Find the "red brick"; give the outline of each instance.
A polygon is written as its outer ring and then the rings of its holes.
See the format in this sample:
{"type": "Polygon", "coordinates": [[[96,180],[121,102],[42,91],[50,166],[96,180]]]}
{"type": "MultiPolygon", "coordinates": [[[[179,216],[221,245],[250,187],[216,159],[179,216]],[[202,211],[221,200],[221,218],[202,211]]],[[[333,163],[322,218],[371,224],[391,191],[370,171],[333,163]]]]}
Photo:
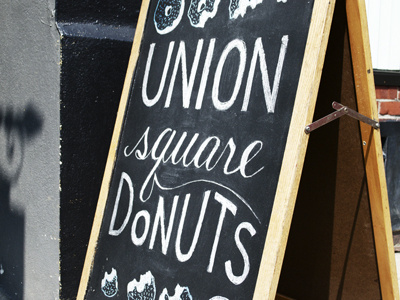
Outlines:
{"type": "Polygon", "coordinates": [[[378,86],[376,88],[376,98],[379,99],[392,99],[390,100],[398,99],[398,88],[396,87],[378,86]]]}
{"type": "Polygon", "coordinates": [[[400,116],[400,101],[390,101],[386,102],[380,102],[380,112],[378,112],[382,115],[385,115],[400,116]]]}
{"type": "Polygon", "coordinates": [[[397,99],[398,89],[397,87],[391,87],[390,89],[389,87],[388,94],[389,94],[388,96],[389,98],[387,99],[397,99]]]}

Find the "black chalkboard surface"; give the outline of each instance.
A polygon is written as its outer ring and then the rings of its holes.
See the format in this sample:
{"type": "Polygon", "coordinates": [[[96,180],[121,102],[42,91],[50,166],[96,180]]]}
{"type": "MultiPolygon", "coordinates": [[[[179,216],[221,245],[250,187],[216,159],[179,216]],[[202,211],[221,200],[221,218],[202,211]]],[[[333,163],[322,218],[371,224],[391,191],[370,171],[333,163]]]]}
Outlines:
{"type": "MultiPolygon", "coordinates": [[[[271,217],[277,197],[278,181],[285,188],[281,171],[283,163],[289,171],[287,176],[300,172],[302,162],[283,158],[288,145],[288,134],[297,113],[295,102],[300,106],[303,123],[312,116],[320,72],[317,67],[326,45],[324,33],[329,32],[328,1],[314,0],[289,1],[283,0],[246,1],[194,0],[160,0],[143,3],[134,46],[116,125],[80,288],[78,299],[105,299],[109,297],[128,299],[252,299],[263,253],[281,248],[280,242],[264,247],[267,235],[286,218],[285,211],[278,218],[271,217]],[[311,66],[304,62],[307,54],[312,60],[311,66]],[[311,45],[317,45],[318,51],[312,52],[311,45]],[[303,97],[299,97],[300,84],[303,89],[303,97]],[[321,17],[312,20],[318,11],[321,17]]],[[[291,139],[295,149],[305,149],[303,125],[291,139]]],[[[297,188],[289,179],[287,188],[291,194],[297,188]]]]}

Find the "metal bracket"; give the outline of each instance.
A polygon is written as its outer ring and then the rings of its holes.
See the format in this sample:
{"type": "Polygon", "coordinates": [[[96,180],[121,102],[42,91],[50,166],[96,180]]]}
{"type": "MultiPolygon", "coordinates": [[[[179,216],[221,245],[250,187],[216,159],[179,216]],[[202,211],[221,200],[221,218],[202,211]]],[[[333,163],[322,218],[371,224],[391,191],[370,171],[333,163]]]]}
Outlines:
{"type": "Polygon", "coordinates": [[[344,115],[348,115],[353,118],[365,123],[371,126],[375,129],[379,129],[379,122],[378,122],[363,115],[341,104],[334,101],[332,104],[332,106],[336,111],[310,124],[305,127],[305,133],[308,134],[312,131],[330,122],[343,116],[344,115]]]}

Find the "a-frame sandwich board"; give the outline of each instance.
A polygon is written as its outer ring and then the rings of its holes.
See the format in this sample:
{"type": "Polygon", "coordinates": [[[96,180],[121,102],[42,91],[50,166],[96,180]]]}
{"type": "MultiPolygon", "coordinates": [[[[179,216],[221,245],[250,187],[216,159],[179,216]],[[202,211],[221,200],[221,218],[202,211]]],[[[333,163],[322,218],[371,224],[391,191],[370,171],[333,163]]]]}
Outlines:
{"type": "MultiPolygon", "coordinates": [[[[144,293],[152,299],[179,293],[198,299],[250,299],[271,299],[275,296],[308,141],[304,128],[312,119],[335,5],[335,1],[265,1],[237,11],[241,4],[215,1],[203,19],[198,16],[208,4],[197,1],[143,1],[112,140],[77,299],[96,299],[103,297],[127,298],[144,293]],[[194,219],[192,226],[185,222],[185,217],[194,219]],[[220,13],[224,7],[226,15],[220,13]]],[[[389,244],[385,244],[382,268],[392,270],[389,244]]],[[[385,201],[379,194],[379,201],[385,201]]]]}

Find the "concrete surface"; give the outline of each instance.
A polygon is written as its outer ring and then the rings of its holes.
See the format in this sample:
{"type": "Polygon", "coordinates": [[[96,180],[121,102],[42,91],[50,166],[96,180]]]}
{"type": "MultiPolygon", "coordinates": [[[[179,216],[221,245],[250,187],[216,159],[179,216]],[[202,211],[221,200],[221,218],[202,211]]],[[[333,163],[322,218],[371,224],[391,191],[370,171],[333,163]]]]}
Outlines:
{"type": "Polygon", "coordinates": [[[10,1],[0,1],[0,18],[2,22],[0,33],[0,191],[0,264],[3,270],[0,274],[0,285],[15,299],[58,299],[59,283],[59,107],[59,89],[60,66],[59,35],[54,22],[54,10],[55,0],[32,0],[10,1]]]}

